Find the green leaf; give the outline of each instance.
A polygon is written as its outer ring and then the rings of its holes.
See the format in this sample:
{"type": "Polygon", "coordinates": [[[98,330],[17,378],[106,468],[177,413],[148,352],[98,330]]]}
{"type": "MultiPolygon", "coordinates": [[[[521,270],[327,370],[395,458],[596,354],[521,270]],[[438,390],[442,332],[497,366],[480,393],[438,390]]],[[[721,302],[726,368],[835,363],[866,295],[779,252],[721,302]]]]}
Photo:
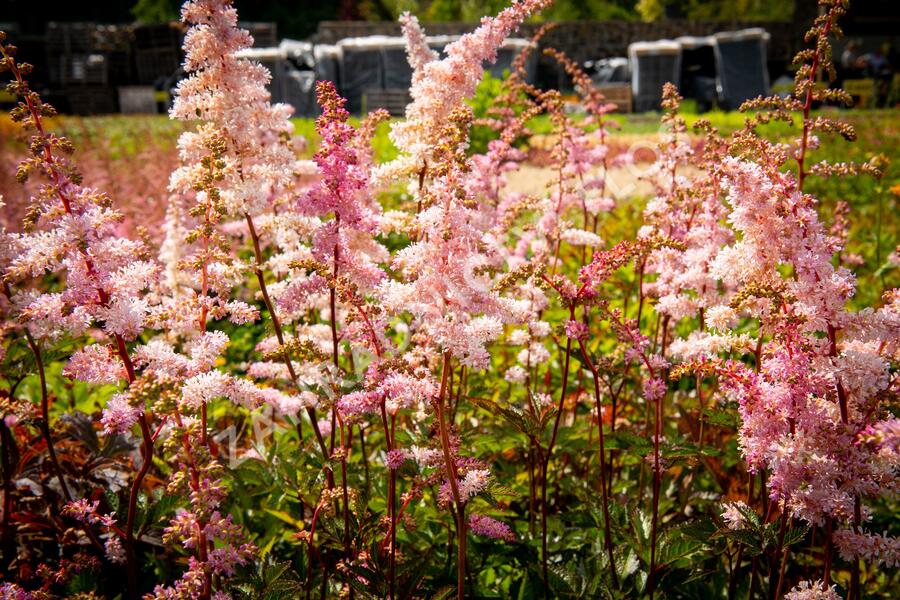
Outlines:
{"type": "Polygon", "coordinates": [[[533,428],[522,412],[516,409],[503,407],[491,400],[477,396],[469,397],[470,402],[478,407],[491,413],[500,415],[510,426],[527,435],[533,435],[533,428]]]}
{"type": "Polygon", "coordinates": [[[166,517],[174,513],[175,509],[183,503],[183,499],[180,496],[167,494],[154,494],[155,497],[151,503],[150,498],[146,498],[144,502],[150,502],[149,507],[142,511],[139,529],[141,531],[148,527],[156,526],[166,517]]]}
{"type": "Polygon", "coordinates": [[[661,565],[667,565],[688,558],[699,551],[704,546],[699,541],[684,538],[672,540],[670,536],[665,536],[660,540],[659,549],[659,558],[658,563],[661,565]]]}
{"type": "Polygon", "coordinates": [[[304,529],[304,524],[296,519],[286,512],[279,510],[275,510],[267,508],[266,507],[265,512],[285,522],[299,530],[304,529]]]}
{"type": "Polygon", "coordinates": [[[805,525],[798,527],[792,527],[787,530],[785,534],[784,541],[784,546],[790,546],[803,540],[809,531],[809,526],[805,525]]]}
{"type": "Polygon", "coordinates": [[[616,562],[617,572],[620,580],[624,580],[636,572],[639,566],[639,560],[637,554],[632,549],[628,549],[623,560],[616,556],[616,562]]]}
{"type": "Polygon", "coordinates": [[[685,537],[703,542],[708,542],[715,534],[718,529],[710,517],[703,517],[680,526],[676,529],[685,537]]]}
{"type": "Polygon", "coordinates": [[[725,530],[721,532],[726,538],[731,539],[744,546],[748,556],[757,556],[763,553],[762,542],[757,532],[744,529],[742,530],[725,530]]]}
{"type": "Polygon", "coordinates": [[[431,600],[445,600],[455,595],[456,591],[456,586],[446,586],[439,589],[435,593],[431,598],[431,600]]]}
{"type": "Polygon", "coordinates": [[[636,435],[630,432],[624,431],[618,431],[608,434],[605,438],[605,445],[606,449],[621,450],[628,454],[634,454],[642,456],[646,455],[653,447],[652,442],[648,439],[636,435]]]}
{"type": "Polygon", "coordinates": [[[740,420],[735,411],[729,410],[716,410],[705,408],[702,412],[702,416],[706,422],[717,426],[736,430],[740,424],[740,420]]]}

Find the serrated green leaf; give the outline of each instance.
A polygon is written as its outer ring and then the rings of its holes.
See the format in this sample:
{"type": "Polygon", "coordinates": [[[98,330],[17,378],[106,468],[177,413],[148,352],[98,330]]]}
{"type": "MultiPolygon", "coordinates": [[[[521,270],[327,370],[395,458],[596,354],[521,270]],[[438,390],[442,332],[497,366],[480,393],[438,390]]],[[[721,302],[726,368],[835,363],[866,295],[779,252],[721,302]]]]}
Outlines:
{"type": "Polygon", "coordinates": [[[734,429],[736,430],[740,424],[740,420],[736,412],[728,410],[715,410],[707,408],[702,410],[702,416],[706,422],[720,427],[734,429]]]}
{"type": "Polygon", "coordinates": [[[436,591],[434,595],[431,596],[431,600],[445,600],[453,596],[456,592],[456,586],[446,586],[436,591]]]}
{"type": "Polygon", "coordinates": [[[792,527],[787,530],[785,534],[784,543],[785,546],[790,546],[803,540],[809,531],[809,526],[792,527]]]}

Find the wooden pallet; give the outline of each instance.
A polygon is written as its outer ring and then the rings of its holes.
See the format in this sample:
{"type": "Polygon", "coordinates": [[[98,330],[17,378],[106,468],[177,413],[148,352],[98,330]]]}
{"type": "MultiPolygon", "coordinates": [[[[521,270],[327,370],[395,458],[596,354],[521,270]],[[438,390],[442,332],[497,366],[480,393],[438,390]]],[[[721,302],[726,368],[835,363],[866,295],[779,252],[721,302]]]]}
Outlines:
{"type": "Polygon", "coordinates": [[[238,23],[238,27],[245,29],[250,33],[254,40],[253,48],[269,48],[278,46],[279,42],[276,23],[272,22],[244,22],[242,21],[238,23]]]}
{"type": "Polygon", "coordinates": [[[119,112],[123,114],[154,114],[158,112],[158,105],[155,91],[153,86],[118,86],[118,98],[119,112]]]}
{"type": "Polygon", "coordinates": [[[153,85],[157,79],[171,76],[178,68],[180,64],[178,49],[169,47],[139,49],[135,55],[137,78],[137,83],[143,85],[153,85]]]}
{"type": "Polygon", "coordinates": [[[69,104],[69,112],[78,115],[111,114],[118,112],[117,91],[115,87],[108,86],[75,85],[64,88],[64,94],[69,104]]]}
{"type": "Polygon", "coordinates": [[[139,25],[134,28],[134,48],[138,50],[163,48],[176,49],[180,47],[182,42],[183,32],[179,26],[173,23],[163,23],[161,24],[145,24],[139,25]]]}
{"type": "Polygon", "coordinates": [[[597,86],[604,96],[607,102],[615,104],[617,108],[617,112],[624,113],[628,113],[632,112],[633,108],[632,90],[630,84],[623,84],[602,84],[597,86]]]}

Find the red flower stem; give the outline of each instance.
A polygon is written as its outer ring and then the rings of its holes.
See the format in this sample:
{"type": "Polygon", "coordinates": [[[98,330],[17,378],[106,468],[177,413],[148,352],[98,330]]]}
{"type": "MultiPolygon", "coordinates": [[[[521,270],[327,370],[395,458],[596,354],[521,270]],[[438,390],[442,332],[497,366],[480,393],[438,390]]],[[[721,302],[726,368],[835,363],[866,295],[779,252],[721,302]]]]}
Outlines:
{"type": "MultiPolygon", "coordinates": [[[[396,505],[396,470],[389,467],[388,511],[389,509],[390,526],[388,535],[382,543],[382,549],[385,544],[390,544],[389,581],[389,598],[393,600],[395,593],[395,574],[396,552],[396,526],[397,522],[396,505]]],[[[385,400],[381,400],[381,416],[388,454],[393,450],[393,438],[388,423],[385,400]]]]}
{"type": "Polygon", "coordinates": [[[449,441],[449,433],[444,412],[443,404],[447,388],[447,384],[450,368],[450,355],[448,351],[444,351],[443,356],[442,375],[439,396],[435,404],[439,423],[439,431],[445,462],[446,472],[456,510],[458,551],[457,552],[457,600],[463,600],[465,591],[466,528],[464,506],[459,491],[455,467],[451,455],[449,441]]]}
{"type": "Polygon", "coordinates": [[[41,421],[40,428],[44,437],[48,448],[48,452],[53,470],[60,484],[64,496],[67,502],[72,502],[72,497],[64,478],[62,472],[55,450],[49,426],[49,400],[45,372],[40,350],[30,332],[26,327],[25,332],[26,340],[34,356],[40,380],[41,394],[41,421]]]}
{"type": "Polygon", "coordinates": [[[604,433],[603,429],[602,408],[600,386],[600,376],[596,367],[590,358],[583,340],[579,339],[578,342],[582,356],[593,377],[597,415],[599,444],[601,498],[604,517],[604,543],[607,551],[612,579],[614,587],[618,587],[618,579],[615,566],[609,509],[604,433]]]}
{"type": "MultiPolygon", "coordinates": [[[[191,480],[190,485],[194,493],[200,493],[200,474],[194,456],[193,447],[188,436],[183,424],[180,413],[177,407],[174,410],[174,417],[176,424],[182,431],[181,435],[183,448],[188,462],[189,471],[191,480]]],[[[206,564],[208,560],[208,542],[204,532],[206,524],[205,520],[201,518],[197,520],[199,527],[197,549],[200,562],[206,564]]],[[[209,600],[212,589],[212,573],[206,568],[204,568],[204,581],[200,596],[201,600],[209,600]]]]}
{"type": "MultiPolygon", "coordinates": [[[[651,548],[650,571],[648,575],[648,592],[651,599],[654,593],[656,581],[656,557],[659,514],[659,502],[661,490],[662,470],[660,463],[660,444],[663,431],[662,421],[663,415],[663,408],[662,404],[663,394],[656,397],[654,402],[655,406],[654,441],[654,455],[652,499],[651,540],[651,548]]],[[[667,337],[667,330],[669,318],[667,314],[662,321],[661,355],[665,356],[667,337]]],[[[654,376],[652,367],[650,376],[654,376]]]]}
{"type": "MultiPolygon", "coordinates": [[[[572,346],[572,339],[567,336],[563,371],[561,391],[553,426],[551,438],[546,449],[542,454],[540,468],[541,504],[541,526],[542,570],[545,592],[549,592],[548,550],[547,537],[547,521],[548,517],[547,496],[548,472],[550,460],[557,436],[561,417],[563,413],[568,384],[569,370],[572,346]]],[[[570,308],[570,318],[574,319],[574,308],[570,308]]]]}
{"type": "MultiPolygon", "coordinates": [[[[255,260],[254,268],[264,303],[272,321],[273,325],[280,347],[284,350],[284,337],[282,327],[274,305],[268,293],[264,275],[262,270],[263,258],[258,234],[251,216],[245,212],[245,216],[253,244],[255,260]]],[[[314,407],[307,407],[307,414],[324,460],[327,461],[330,456],[325,441],[318,424],[318,419],[314,407]]],[[[299,389],[299,380],[289,355],[285,350],[283,358],[294,386],[299,389]]],[[[326,480],[329,488],[334,488],[334,480],[332,470],[326,466],[326,480]]],[[[298,435],[301,430],[298,420],[298,435]]]]}
{"type": "MultiPolygon", "coordinates": [[[[804,166],[808,147],[809,134],[811,129],[809,118],[812,106],[814,88],[818,69],[821,58],[818,44],[816,44],[805,97],[803,109],[803,127],[800,152],[797,158],[798,168],[798,190],[802,191],[805,180],[807,174],[804,166]]],[[[827,37],[831,28],[831,21],[827,20],[819,37],[827,37]]]]}
{"type": "MultiPolygon", "coordinates": [[[[60,484],[66,502],[72,502],[72,497],[64,478],[56,453],[49,425],[49,397],[44,366],[40,348],[27,327],[24,330],[27,343],[35,359],[40,381],[41,393],[41,415],[40,430],[48,449],[52,469],[60,484]]],[[[104,546],[97,537],[95,533],[87,523],[81,523],[81,527],[97,549],[103,551],[104,546]]],[[[12,495],[8,489],[4,501],[11,506],[12,495]]],[[[11,297],[8,284],[4,283],[4,289],[7,297],[11,297]]],[[[4,515],[4,520],[8,519],[10,514],[8,506],[4,515]]]]}
{"type": "MultiPolygon", "coordinates": [[[[141,429],[143,443],[142,447],[143,463],[132,485],[128,506],[128,513],[126,529],[126,565],[130,597],[137,597],[137,577],[134,553],[134,527],[138,492],[152,461],[153,444],[145,411],[138,419],[141,429]]],[[[58,168],[49,143],[43,143],[43,156],[52,180],[52,189],[61,202],[66,213],[74,218],[69,199],[63,190],[68,181],[58,168]]],[[[34,126],[40,138],[46,138],[47,134],[44,129],[41,114],[36,105],[32,94],[25,93],[24,98],[34,126]]],[[[127,373],[129,385],[136,380],[134,368],[123,340],[120,335],[114,334],[117,349],[127,373]]],[[[22,77],[20,69],[4,50],[0,50],[20,88],[27,89],[27,85],[22,77]]],[[[79,251],[82,255],[88,276],[95,282],[98,278],[92,259],[83,245],[79,245],[79,251]]],[[[96,286],[99,302],[102,307],[108,307],[109,296],[103,288],[96,286]]]]}

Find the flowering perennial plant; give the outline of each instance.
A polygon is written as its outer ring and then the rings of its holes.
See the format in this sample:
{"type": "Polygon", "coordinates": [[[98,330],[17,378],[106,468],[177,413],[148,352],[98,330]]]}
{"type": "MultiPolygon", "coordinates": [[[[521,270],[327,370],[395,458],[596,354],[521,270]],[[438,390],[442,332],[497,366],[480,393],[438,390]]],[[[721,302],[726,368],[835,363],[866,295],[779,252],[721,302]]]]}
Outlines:
{"type": "Polygon", "coordinates": [[[896,507],[900,461],[900,299],[890,261],[872,277],[852,233],[854,205],[825,194],[829,177],[891,177],[887,157],[856,163],[812,160],[834,134],[855,140],[854,128],[815,111],[816,105],[847,101],[846,93],[816,84],[832,73],[830,44],[847,4],[826,0],[798,60],[794,94],[748,101],[745,126],[726,136],[704,118],[689,124],[674,85],[662,89],[663,128],[655,159],[643,173],[646,203],[615,194],[614,180],[641,158],[615,152],[613,108],[574,60],[549,47],[544,50],[572,80],[584,113],[575,115],[560,92],[528,85],[524,64],[547,28],[519,55],[487,113],[467,103],[504,39],[549,2],[519,0],[437,54],[413,14],[400,17],[413,81],[405,118],[383,126],[383,110],[354,122],[333,82],[317,81],[316,148],[311,160],[301,160],[288,107],[270,103],[267,69],[235,54],[253,44],[228,0],[193,0],[184,4],[186,77],[178,86],[170,118],[184,122],[160,237],[128,224],[127,198],[109,196],[94,185],[128,193],[133,183],[87,181],[72,161],[73,144],[48,126],[53,111],[27,84],[30,68],[0,35],[1,67],[21,101],[12,112],[29,152],[16,168],[20,183],[0,231],[0,411],[3,598],[108,597],[211,599],[258,597],[398,598],[441,597],[766,597],[787,599],[889,597],[900,587],[896,507]],[[373,139],[387,128],[398,155],[387,163],[375,154],[373,139]],[[542,158],[546,184],[525,192],[517,185],[542,158]],[[772,122],[787,130],[799,118],[798,138],[770,136],[772,122]],[[474,129],[490,137],[484,147],[472,144],[474,129]]]}

